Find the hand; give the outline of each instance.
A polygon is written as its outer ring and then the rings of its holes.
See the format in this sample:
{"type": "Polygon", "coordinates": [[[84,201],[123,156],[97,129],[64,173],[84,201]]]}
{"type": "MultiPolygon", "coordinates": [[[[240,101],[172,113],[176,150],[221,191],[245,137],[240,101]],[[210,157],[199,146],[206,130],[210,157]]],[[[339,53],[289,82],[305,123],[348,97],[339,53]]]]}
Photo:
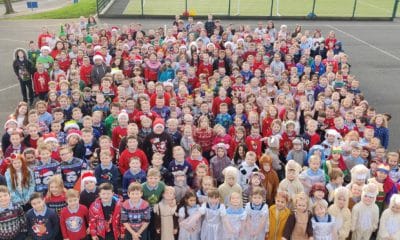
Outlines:
{"type": "Polygon", "coordinates": [[[157,234],[160,234],[161,232],[161,230],[160,229],[156,229],[157,234]]]}
{"type": "Polygon", "coordinates": [[[96,236],[92,236],[92,240],[98,240],[98,237],[96,236]]]}
{"type": "Polygon", "coordinates": [[[175,235],[178,233],[178,229],[174,229],[173,232],[174,236],[175,235]]]}

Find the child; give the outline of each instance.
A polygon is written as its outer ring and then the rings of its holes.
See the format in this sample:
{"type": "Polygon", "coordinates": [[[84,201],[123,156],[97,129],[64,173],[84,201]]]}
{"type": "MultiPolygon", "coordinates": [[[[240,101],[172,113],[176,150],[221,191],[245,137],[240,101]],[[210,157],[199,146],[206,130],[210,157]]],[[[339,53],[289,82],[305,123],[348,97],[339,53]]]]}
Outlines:
{"type": "Polygon", "coordinates": [[[90,234],[93,239],[118,239],[121,233],[123,234],[120,221],[121,213],[121,202],[118,197],[114,195],[113,191],[113,186],[109,183],[105,182],[99,186],[99,197],[91,205],[89,209],[89,222],[90,234]]]}
{"type": "Polygon", "coordinates": [[[222,222],[221,217],[226,211],[224,204],[220,204],[220,200],[221,196],[219,195],[219,191],[214,188],[207,191],[208,200],[201,205],[200,211],[204,217],[202,224],[201,231],[201,239],[218,240],[222,238],[222,222]]]}
{"type": "Polygon", "coordinates": [[[100,152],[100,165],[97,166],[94,173],[97,181],[98,186],[99,185],[107,182],[112,184],[115,192],[116,191],[117,193],[120,179],[120,174],[117,167],[112,163],[111,158],[111,152],[106,150],[100,152]]]}
{"type": "Polygon", "coordinates": [[[129,199],[124,201],[121,208],[121,222],[126,229],[125,234],[125,239],[146,239],[147,233],[147,228],[149,224],[150,220],[150,206],[148,202],[142,199],[143,193],[141,184],[137,182],[134,182],[129,185],[128,189],[128,193],[129,199]]]}
{"type": "Polygon", "coordinates": [[[295,196],[294,203],[294,211],[289,216],[285,226],[282,240],[297,239],[302,239],[306,240],[313,239],[313,232],[311,220],[312,215],[309,211],[309,199],[305,193],[300,193],[295,196]]]}
{"type": "Polygon", "coordinates": [[[10,138],[10,143],[11,143],[6,149],[4,152],[4,158],[7,158],[11,156],[13,154],[11,153],[18,154],[22,154],[25,148],[24,144],[22,142],[23,138],[22,140],[21,132],[19,131],[15,130],[10,133],[9,132],[10,138]]]}
{"type": "Polygon", "coordinates": [[[320,137],[316,132],[318,125],[317,121],[316,121],[312,119],[308,120],[306,125],[307,127],[307,132],[305,132],[302,136],[304,144],[305,142],[304,150],[308,151],[311,147],[315,145],[320,143],[320,137]]]}
{"type": "Polygon", "coordinates": [[[328,202],[330,203],[332,202],[334,198],[334,194],[335,190],[343,185],[343,172],[338,168],[333,168],[329,176],[330,180],[328,184],[327,183],[326,188],[328,191],[328,202]]]}
{"type": "Polygon", "coordinates": [[[240,177],[239,182],[242,188],[242,189],[246,189],[248,187],[249,183],[249,178],[252,173],[258,171],[259,169],[257,165],[256,164],[257,157],[255,152],[251,151],[248,151],[246,154],[245,161],[241,163],[238,169],[239,169],[240,177]]]}
{"type": "Polygon", "coordinates": [[[225,214],[222,215],[223,229],[223,235],[224,233],[223,239],[230,240],[238,240],[243,238],[245,233],[245,228],[246,212],[243,207],[240,194],[236,192],[232,192],[229,198],[229,204],[227,208],[225,214]]]}
{"type": "Polygon", "coordinates": [[[400,239],[400,230],[398,226],[399,226],[400,222],[400,195],[398,194],[394,194],[390,200],[390,203],[389,208],[384,211],[381,217],[380,221],[380,225],[378,233],[378,239],[393,239],[397,240],[400,239]]]}
{"type": "Polygon", "coordinates": [[[9,165],[8,169],[5,174],[5,178],[7,183],[7,186],[10,192],[11,197],[14,203],[21,204],[19,205],[23,206],[28,203],[30,195],[34,192],[35,186],[34,177],[32,171],[27,168],[24,157],[20,154],[12,154],[9,159],[11,160],[11,164],[9,165]]]}
{"type": "Polygon", "coordinates": [[[260,172],[265,176],[263,185],[266,189],[266,203],[271,206],[274,204],[274,200],[279,186],[279,179],[277,174],[275,170],[272,169],[272,158],[268,155],[264,154],[264,156],[263,154],[259,160],[260,170],[260,172]]]}
{"type": "Polygon", "coordinates": [[[227,150],[229,149],[229,145],[223,143],[219,143],[215,145],[214,144],[213,149],[216,154],[212,159],[211,157],[210,164],[211,176],[216,180],[217,184],[218,185],[222,184],[223,180],[224,181],[222,173],[223,169],[231,165],[231,160],[227,155],[227,150]]]}
{"type": "Polygon", "coordinates": [[[219,112],[216,116],[215,121],[216,124],[218,124],[222,125],[225,129],[227,132],[230,126],[233,124],[233,120],[231,115],[228,112],[228,105],[225,103],[221,103],[219,107],[219,112]]]}
{"type": "Polygon", "coordinates": [[[208,166],[208,160],[206,159],[202,156],[202,151],[203,153],[201,146],[198,144],[193,144],[190,148],[190,155],[187,159],[187,162],[191,165],[193,172],[196,172],[197,166],[202,163],[208,166]]]}
{"type": "MultiPolygon", "coordinates": [[[[289,196],[288,200],[291,201],[293,200],[295,195],[301,192],[304,192],[304,188],[299,179],[298,180],[298,175],[301,169],[301,167],[298,163],[293,160],[289,160],[286,165],[285,167],[286,173],[286,178],[279,183],[278,193],[280,191],[282,191],[287,192],[289,196]]],[[[288,206],[292,206],[290,201],[288,206]]]]}
{"type": "Polygon", "coordinates": [[[96,187],[97,181],[92,171],[88,171],[84,173],[83,172],[81,179],[81,186],[80,191],[81,189],[80,198],[80,204],[86,206],[89,210],[91,203],[93,203],[98,196],[98,188],[96,187]]]}
{"type": "Polygon", "coordinates": [[[147,180],[146,182],[142,184],[143,192],[143,199],[144,199],[149,202],[150,205],[153,206],[160,201],[161,197],[162,194],[165,188],[165,184],[164,183],[160,181],[160,172],[158,169],[152,168],[147,172],[147,180]]]}
{"type": "Polygon", "coordinates": [[[400,178],[399,159],[399,153],[395,152],[389,152],[387,155],[387,162],[390,168],[389,176],[394,183],[396,183],[400,182],[400,178]]]}
{"type": "Polygon", "coordinates": [[[198,203],[196,195],[192,190],[188,190],[182,200],[178,209],[179,225],[180,227],[178,240],[186,240],[188,239],[193,240],[200,240],[201,220],[201,212],[199,211],[200,207],[198,203]]]}
{"type": "Polygon", "coordinates": [[[304,187],[304,190],[306,194],[310,192],[311,187],[316,183],[321,183],[325,184],[325,175],[324,170],[320,169],[321,165],[321,161],[319,157],[315,155],[314,155],[310,157],[309,162],[309,168],[301,173],[299,177],[299,178],[302,183],[304,187]]]}
{"type": "Polygon", "coordinates": [[[246,222],[246,226],[244,229],[249,232],[246,234],[250,239],[255,240],[264,240],[269,227],[269,217],[268,204],[264,203],[265,195],[265,190],[260,187],[256,187],[252,189],[250,197],[250,202],[246,204],[245,209],[247,217],[246,222]]]}
{"type": "Polygon", "coordinates": [[[38,95],[40,100],[46,100],[47,96],[47,92],[49,91],[48,86],[50,79],[49,75],[44,66],[42,63],[38,63],[36,67],[37,67],[37,72],[34,73],[33,78],[34,91],[36,95],[38,95]]]}
{"type": "Polygon", "coordinates": [[[59,219],[55,211],[47,207],[41,193],[34,192],[31,196],[29,202],[33,208],[28,211],[26,215],[28,234],[35,240],[54,240],[59,234],[60,229],[59,228],[59,219]]]}
{"type": "Polygon", "coordinates": [[[368,183],[375,183],[378,188],[378,194],[375,202],[376,204],[379,208],[379,213],[382,214],[383,210],[389,205],[391,196],[396,193],[398,192],[396,185],[393,182],[388,175],[390,170],[390,166],[384,163],[380,163],[377,167],[376,172],[376,176],[368,180],[368,183]]]}
{"type": "Polygon", "coordinates": [[[335,218],[328,214],[328,204],[325,200],[321,200],[314,203],[313,208],[313,215],[314,215],[311,220],[312,221],[313,233],[313,238],[317,240],[333,240],[337,239],[337,231],[336,222],[335,218]]]}
{"type": "Polygon", "coordinates": [[[249,199],[252,193],[254,188],[262,188],[264,191],[262,195],[264,200],[266,196],[266,192],[265,189],[263,185],[264,180],[264,176],[262,173],[258,172],[252,172],[250,176],[249,177],[249,181],[248,186],[244,189],[243,190],[243,204],[245,205],[252,199],[249,199]]]}
{"type": "MultiPolygon", "coordinates": [[[[193,173],[191,165],[185,160],[185,154],[184,149],[180,146],[175,146],[173,149],[173,159],[174,160],[170,161],[168,169],[171,174],[173,174],[179,171],[183,171],[186,175],[187,176],[189,185],[192,183],[193,177],[193,173]]],[[[172,183],[169,184],[172,185],[172,183]]]]}
{"type": "Polygon", "coordinates": [[[175,214],[177,208],[175,198],[175,191],[173,187],[167,186],[164,191],[163,195],[163,199],[158,204],[154,205],[155,227],[157,234],[161,240],[169,240],[174,239],[178,232],[178,218],[175,214]]]}
{"type": "Polygon", "coordinates": [[[67,207],[63,208],[60,213],[60,224],[62,234],[64,239],[77,240],[86,239],[88,227],[88,209],[83,205],[79,204],[79,192],[73,189],[68,189],[65,195],[66,197],[67,207]]]}
{"type": "Polygon", "coordinates": [[[133,157],[138,157],[140,160],[141,168],[143,171],[147,171],[148,165],[149,165],[147,156],[146,155],[142,150],[138,148],[138,146],[139,142],[135,136],[128,136],[127,139],[127,148],[121,152],[120,157],[118,163],[119,170],[121,174],[123,174],[129,169],[130,159],[133,157]]]}
{"type": "Polygon", "coordinates": [[[49,183],[49,190],[45,198],[46,205],[51,209],[53,209],[59,216],[60,210],[66,206],[67,206],[66,200],[66,196],[63,181],[60,175],[55,175],[50,178],[49,183]]]}
{"type": "Polygon", "coordinates": [[[318,201],[325,200],[327,196],[327,192],[324,184],[320,183],[315,183],[311,188],[310,193],[309,191],[310,201],[310,206],[312,206],[318,201]]]}
{"type": "Polygon", "coordinates": [[[351,225],[351,212],[349,208],[348,207],[350,192],[347,188],[343,187],[338,187],[334,192],[334,203],[328,209],[328,213],[336,219],[337,226],[338,232],[338,240],[345,240],[349,236],[351,225]]]}
{"type": "Polygon", "coordinates": [[[300,164],[300,166],[304,166],[305,161],[306,163],[307,156],[307,152],[303,150],[303,143],[301,139],[300,138],[296,138],[292,141],[293,147],[293,149],[289,151],[289,152],[286,158],[287,161],[292,159],[296,161],[296,162],[300,164]]]}
{"type": "Polygon", "coordinates": [[[232,193],[232,192],[236,192],[242,195],[242,189],[240,185],[238,183],[238,171],[235,167],[229,166],[222,171],[222,173],[224,177],[224,183],[219,186],[218,189],[219,193],[221,197],[221,202],[225,203],[223,204],[228,204],[229,202],[229,198],[232,193]]]}
{"type": "Polygon", "coordinates": [[[163,164],[163,156],[159,153],[154,153],[151,162],[151,167],[156,169],[160,171],[161,180],[165,182],[172,182],[171,178],[172,176],[170,175],[172,175],[168,170],[163,164]]]}
{"type": "Polygon", "coordinates": [[[122,181],[122,189],[124,198],[127,199],[128,197],[127,193],[128,187],[132,182],[139,182],[140,184],[145,182],[146,180],[146,172],[141,169],[141,162],[139,158],[137,157],[132,157],[130,160],[129,164],[130,168],[124,173],[122,181]]]}
{"type": "Polygon", "coordinates": [[[39,156],[40,158],[39,165],[35,167],[33,171],[34,175],[35,183],[35,191],[37,192],[46,193],[48,188],[48,182],[51,176],[62,173],[61,172],[60,163],[55,160],[51,158],[51,148],[49,144],[41,144],[38,148],[39,156]]]}
{"type": "Polygon", "coordinates": [[[288,218],[290,214],[290,210],[287,206],[289,200],[289,196],[287,192],[282,191],[281,193],[279,190],[275,198],[275,205],[271,206],[269,209],[269,228],[268,233],[266,239],[271,240],[278,240],[282,239],[282,237],[285,225],[288,218]]]}
{"type": "Polygon", "coordinates": [[[200,181],[200,188],[196,193],[196,195],[200,204],[207,202],[208,196],[207,194],[209,190],[215,188],[214,183],[214,179],[210,176],[204,176],[200,181]]]}
{"type": "Polygon", "coordinates": [[[81,159],[73,157],[73,153],[71,148],[65,145],[60,148],[60,154],[62,161],[60,165],[61,165],[61,172],[63,179],[65,188],[69,189],[74,187],[81,174],[82,169],[86,169],[87,167],[86,163],[81,159]]]}
{"type": "Polygon", "coordinates": [[[180,202],[182,198],[183,198],[187,191],[191,190],[192,189],[188,186],[187,181],[186,174],[182,171],[173,172],[174,182],[173,186],[175,190],[175,194],[176,202],[180,202]]]}
{"type": "Polygon", "coordinates": [[[370,184],[365,185],[362,192],[361,201],[354,206],[352,210],[352,222],[351,226],[352,234],[352,239],[369,239],[374,231],[378,228],[379,216],[379,209],[375,202],[377,196],[379,191],[377,186],[373,183],[368,183],[370,184]]]}
{"type": "Polygon", "coordinates": [[[19,205],[11,201],[12,197],[7,187],[5,186],[0,186],[0,227],[1,231],[0,232],[0,239],[4,239],[25,240],[26,238],[24,230],[26,221],[25,220],[25,216],[23,208],[19,205]]]}
{"type": "Polygon", "coordinates": [[[374,127],[374,137],[377,137],[380,141],[382,145],[386,149],[388,148],[389,140],[389,132],[387,119],[384,115],[380,114],[377,114],[371,121],[374,127]]]}

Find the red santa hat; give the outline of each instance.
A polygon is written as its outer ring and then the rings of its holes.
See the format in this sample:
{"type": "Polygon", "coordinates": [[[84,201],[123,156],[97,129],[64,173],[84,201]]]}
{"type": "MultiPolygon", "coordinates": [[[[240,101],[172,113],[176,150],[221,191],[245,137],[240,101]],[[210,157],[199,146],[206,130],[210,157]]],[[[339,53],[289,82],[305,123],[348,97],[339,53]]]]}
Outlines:
{"type": "Polygon", "coordinates": [[[103,61],[103,59],[102,55],[98,54],[96,54],[95,56],[94,54],[93,61],[99,60],[103,61]]]}
{"type": "Polygon", "coordinates": [[[142,60],[142,57],[138,55],[136,57],[135,55],[134,61],[136,62],[140,62],[141,64],[142,60]]]}
{"type": "Polygon", "coordinates": [[[43,168],[45,169],[40,170],[40,175],[45,175],[47,173],[51,171],[51,170],[47,168],[43,168]]]}
{"type": "Polygon", "coordinates": [[[58,140],[56,134],[54,132],[50,132],[52,133],[43,134],[44,143],[53,142],[58,142],[58,140]]]}
{"type": "Polygon", "coordinates": [[[93,173],[94,172],[88,171],[84,173],[83,172],[81,179],[82,179],[81,182],[81,191],[83,190],[86,183],[86,182],[91,181],[95,183],[96,185],[97,181],[93,173]]]}
{"type": "Polygon", "coordinates": [[[111,29],[112,32],[116,32],[120,29],[116,26],[113,26],[111,29]]]}
{"type": "Polygon", "coordinates": [[[72,136],[77,136],[80,140],[81,136],[81,131],[76,129],[73,129],[69,130],[66,138],[67,140],[72,136]]]}
{"type": "Polygon", "coordinates": [[[163,126],[161,127],[165,128],[165,124],[163,119],[161,118],[156,118],[153,122],[153,129],[157,127],[158,126],[163,126]]]}

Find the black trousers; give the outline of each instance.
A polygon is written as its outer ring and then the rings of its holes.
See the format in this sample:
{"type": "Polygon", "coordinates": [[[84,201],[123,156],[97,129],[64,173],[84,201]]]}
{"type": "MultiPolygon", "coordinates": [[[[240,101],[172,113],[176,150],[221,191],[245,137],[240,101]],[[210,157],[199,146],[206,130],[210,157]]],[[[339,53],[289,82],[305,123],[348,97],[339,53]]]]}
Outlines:
{"type": "Polygon", "coordinates": [[[20,86],[22,95],[23,96],[23,100],[24,102],[28,102],[28,96],[29,98],[29,103],[32,104],[33,104],[34,98],[34,96],[32,84],[32,80],[23,80],[19,79],[20,86]]]}

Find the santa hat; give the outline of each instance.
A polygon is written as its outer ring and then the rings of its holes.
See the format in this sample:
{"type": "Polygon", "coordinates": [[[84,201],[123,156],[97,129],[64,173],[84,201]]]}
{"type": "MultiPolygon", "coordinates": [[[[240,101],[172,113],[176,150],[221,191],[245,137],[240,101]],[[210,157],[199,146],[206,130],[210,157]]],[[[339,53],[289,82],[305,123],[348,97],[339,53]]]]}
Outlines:
{"type": "Polygon", "coordinates": [[[328,129],[327,131],[326,129],[326,134],[325,134],[327,138],[328,135],[332,135],[336,137],[337,138],[339,138],[341,135],[334,129],[328,129]]]}
{"type": "Polygon", "coordinates": [[[76,129],[73,129],[69,130],[66,138],[67,140],[72,136],[77,136],[80,140],[81,136],[81,131],[76,129]]]}
{"type": "Polygon", "coordinates": [[[93,173],[94,172],[88,171],[84,173],[83,172],[81,179],[82,179],[81,182],[81,191],[83,190],[86,182],[91,181],[95,183],[96,185],[97,181],[93,173]]]}
{"type": "Polygon", "coordinates": [[[40,50],[42,53],[45,49],[46,50],[50,52],[51,50],[52,49],[48,46],[42,46],[40,50]]]}
{"type": "Polygon", "coordinates": [[[120,29],[116,26],[113,26],[111,29],[112,32],[116,32],[120,29]]]}
{"type": "Polygon", "coordinates": [[[215,44],[211,43],[208,43],[207,46],[207,48],[213,46],[211,47],[215,47],[215,44]]]}
{"type": "Polygon", "coordinates": [[[134,61],[136,62],[140,62],[141,64],[142,60],[142,57],[138,55],[136,57],[135,55],[134,61]]]}
{"type": "Polygon", "coordinates": [[[103,57],[99,54],[97,54],[93,57],[93,61],[99,60],[103,61],[103,57]]]}
{"type": "Polygon", "coordinates": [[[187,47],[184,45],[182,45],[178,48],[181,49],[185,49],[186,51],[187,47]]]}
{"type": "Polygon", "coordinates": [[[52,133],[43,134],[44,143],[53,142],[57,142],[58,144],[58,140],[56,134],[54,132],[50,132],[52,133]]]}
{"type": "Polygon", "coordinates": [[[41,170],[40,171],[40,175],[44,175],[52,170],[48,169],[50,168],[45,168],[41,170]]]}
{"type": "Polygon", "coordinates": [[[163,85],[165,87],[169,87],[167,86],[172,87],[173,87],[173,85],[172,81],[168,80],[164,82],[163,85]]]}
{"type": "Polygon", "coordinates": [[[14,119],[10,119],[6,121],[4,125],[4,129],[7,130],[8,129],[8,125],[12,123],[16,124],[18,127],[18,122],[14,119]]]}
{"type": "Polygon", "coordinates": [[[80,128],[76,121],[74,120],[69,120],[71,121],[67,121],[64,126],[64,132],[67,132],[72,129],[80,130],[80,128]]]}
{"type": "Polygon", "coordinates": [[[224,150],[228,150],[230,146],[228,144],[222,143],[218,143],[213,146],[212,147],[213,150],[215,151],[220,148],[223,148],[224,150]]]}
{"type": "Polygon", "coordinates": [[[127,119],[129,119],[129,117],[126,111],[124,110],[122,110],[120,114],[118,116],[118,121],[120,121],[120,118],[125,117],[127,119]]]}
{"type": "Polygon", "coordinates": [[[158,126],[163,126],[161,127],[165,128],[165,124],[163,119],[161,118],[156,118],[153,123],[153,129],[157,127],[158,126]]]}

